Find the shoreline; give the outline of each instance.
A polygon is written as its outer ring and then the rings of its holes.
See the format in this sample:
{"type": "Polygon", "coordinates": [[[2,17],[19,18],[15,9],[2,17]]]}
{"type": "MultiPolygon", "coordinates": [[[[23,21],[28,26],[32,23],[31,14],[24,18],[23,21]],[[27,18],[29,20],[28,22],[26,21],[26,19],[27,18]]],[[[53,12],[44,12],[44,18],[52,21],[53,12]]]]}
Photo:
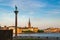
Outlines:
{"type": "MultiPolygon", "coordinates": [[[[18,34],[40,34],[40,33],[18,33],[18,34]]],[[[47,34],[53,34],[53,33],[47,33],[47,34]]],[[[45,32],[43,34],[47,32],[45,32]]],[[[14,32],[13,34],[15,34],[14,32]]],[[[55,34],[55,33],[54,33],[55,34]]]]}
{"type": "MultiPolygon", "coordinates": [[[[46,39],[51,40],[60,40],[60,33],[25,33],[21,34],[18,34],[17,39],[19,39],[23,40],[21,39],[25,40],[29,39],[28,40],[30,39],[33,40],[37,39],[35,40],[41,40],[39,39],[44,40],[48,40],[46,39]]],[[[15,37],[12,38],[15,39],[15,37]]]]}
{"type": "MultiPolygon", "coordinates": [[[[17,36],[32,36],[35,37],[33,36],[42,37],[60,37],[60,33],[26,33],[28,34],[25,33],[23,34],[17,34],[17,36]]],[[[13,38],[14,36],[16,34],[13,34],[13,38]]]]}
{"type": "MultiPolygon", "coordinates": [[[[53,40],[51,39],[56,40],[58,40],[56,39],[60,40],[60,37],[39,37],[27,36],[18,36],[17,39],[34,39],[32,40],[36,39],[39,40],[37,39],[41,40],[39,39],[44,40],[48,40],[46,39],[51,40],[53,40]]],[[[13,39],[15,39],[14,36],[13,39]]]]}

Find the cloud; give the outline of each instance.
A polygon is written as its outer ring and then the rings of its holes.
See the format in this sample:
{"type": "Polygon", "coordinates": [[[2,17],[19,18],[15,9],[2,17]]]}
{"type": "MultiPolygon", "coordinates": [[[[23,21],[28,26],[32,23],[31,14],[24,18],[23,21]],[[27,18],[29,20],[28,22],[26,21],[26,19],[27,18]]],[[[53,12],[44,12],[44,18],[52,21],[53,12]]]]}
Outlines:
{"type": "MultiPolygon", "coordinates": [[[[55,26],[57,27],[57,26],[59,26],[60,23],[60,19],[59,20],[57,19],[52,20],[48,18],[35,18],[35,16],[34,16],[34,18],[32,17],[33,15],[35,15],[35,11],[34,11],[36,9],[36,10],[40,10],[40,8],[44,8],[44,7],[49,6],[49,4],[47,4],[40,1],[40,2],[34,0],[11,0],[8,2],[5,1],[5,3],[4,4],[2,0],[0,0],[1,3],[0,3],[0,5],[2,5],[2,6],[9,6],[9,9],[10,7],[14,8],[15,5],[17,5],[18,9],[20,12],[24,12],[22,14],[18,14],[18,26],[24,27],[23,26],[27,26],[29,20],[29,16],[31,18],[31,23],[33,27],[39,27],[41,29],[41,28],[46,28],[50,26],[56,27],[55,26]],[[24,13],[26,13],[25,15],[24,13]],[[35,9],[33,10],[33,9],[35,9]],[[32,16],[31,15],[32,15],[32,16]],[[54,21],[55,20],[55,21],[54,21]]],[[[0,23],[1,25],[8,25],[9,26],[9,25],[14,25],[15,24],[15,16],[14,13],[9,12],[8,10],[5,10],[5,9],[0,9],[1,11],[0,13],[5,13],[1,15],[1,17],[0,17],[1,20],[0,20],[0,23]]],[[[48,11],[42,10],[45,11],[45,12],[47,15],[57,15],[57,14],[60,14],[60,10],[57,9],[55,10],[55,9],[54,10],[50,10],[50,9],[48,11]]],[[[38,13],[40,15],[39,13],[41,13],[39,11],[36,11],[36,13],[38,13]]],[[[54,5],[53,6],[54,7],[54,5]]],[[[51,5],[50,5],[51,6],[51,5]]],[[[38,16],[38,15],[37,16],[38,16]]],[[[39,16],[40,17],[40,16],[39,16]]]]}
{"type": "Polygon", "coordinates": [[[31,12],[27,13],[31,15],[35,14],[32,10],[31,12]]]}
{"type": "Polygon", "coordinates": [[[20,9],[24,10],[25,8],[25,10],[31,8],[36,8],[41,7],[39,8],[44,7],[47,5],[45,3],[39,2],[39,3],[35,1],[29,0],[12,0],[8,3],[9,2],[0,4],[1,5],[9,6],[14,7],[16,4],[20,9]]]}
{"type": "Polygon", "coordinates": [[[5,0],[0,0],[0,2],[3,2],[5,0]]]}
{"type": "Polygon", "coordinates": [[[1,6],[7,6],[14,9],[15,7],[15,5],[17,5],[19,12],[20,10],[25,11],[31,11],[32,10],[33,11],[37,9],[37,8],[41,8],[46,7],[47,4],[43,3],[44,2],[39,2],[35,0],[36,1],[32,0],[9,0],[9,2],[5,1],[7,3],[2,3],[4,2],[0,3],[1,6]]]}
{"type": "Polygon", "coordinates": [[[10,25],[14,25],[14,14],[12,13],[3,13],[0,18],[0,22],[1,26],[5,25],[9,26],[10,25]],[[12,16],[13,16],[13,17],[12,18],[12,16]]]}
{"type": "Polygon", "coordinates": [[[32,2],[31,4],[30,2],[30,7],[35,8],[39,8],[46,7],[46,4],[45,4],[41,2],[37,3],[39,2],[32,2]]]}
{"type": "Polygon", "coordinates": [[[45,11],[46,15],[59,15],[60,14],[60,10],[58,9],[52,9],[54,10],[45,11]]]}
{"type": "MultiPolygon", "coordinates": [[[[58,26],[59,28],[60,24],[60,20],[54,19],[42,18],[30,18],[31,24],[33,27],[39,27],[41,29],[49,28],[50,27],[57,27],[58,26]],[[48,19],[48,20],[47,21],[47,19],[48,19]]],[[[0,19],[0,25],[5,25],[9,26],[10,25],[14,25],[15,23],[15,15],[12,13],[8,13],[10,14],[3,14],[1,18],[0,19]]],[[[18,26],[20,27],[24,27],[28,25],[29,17],[25,15],[18,15],[18,26]]]]}

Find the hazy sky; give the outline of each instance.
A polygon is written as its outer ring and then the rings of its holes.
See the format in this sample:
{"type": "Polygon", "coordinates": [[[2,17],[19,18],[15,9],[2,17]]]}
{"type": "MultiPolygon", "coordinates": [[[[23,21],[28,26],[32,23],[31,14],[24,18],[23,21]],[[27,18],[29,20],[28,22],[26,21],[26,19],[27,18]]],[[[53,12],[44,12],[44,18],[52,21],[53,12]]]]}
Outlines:
{"type": "Polygon", "coordinates": [[[19,13],[18,14],[18,26],[21,27],[27,26],[29,19],[30,18],[31,23],[33,27],[39,27],[41,29],[52,27],[59,27],[60,29],[60,0],[0,0],[0,24],[1,26],[8,25],[6,26],[14,25],[15,20],[14,19],[15,16],[14,12],[15,8],[14,10],[15,5],[17,5],[19,13]]]}

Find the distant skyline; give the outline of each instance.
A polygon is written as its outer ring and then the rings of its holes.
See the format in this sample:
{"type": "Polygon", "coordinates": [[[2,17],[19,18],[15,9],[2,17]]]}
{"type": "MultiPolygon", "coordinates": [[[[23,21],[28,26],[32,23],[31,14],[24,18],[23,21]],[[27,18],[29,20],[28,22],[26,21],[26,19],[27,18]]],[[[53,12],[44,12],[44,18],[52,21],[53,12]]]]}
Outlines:
{"type": "Polygon", "coordinates": [[[39,27],[41,29],[50,28],[48,27],[53,27],[60,28],[60,0],[0,0],[0,26],[5,26],[3,25],[10,26],[15,24],[15,16],[14,12],[15,8],[15,5],[17,5],[19,13],[18,14],[18,26],[20,27],[24,27],[28,25],[29,18],[30,18],[31,24],[33,27],[39,27]]]}

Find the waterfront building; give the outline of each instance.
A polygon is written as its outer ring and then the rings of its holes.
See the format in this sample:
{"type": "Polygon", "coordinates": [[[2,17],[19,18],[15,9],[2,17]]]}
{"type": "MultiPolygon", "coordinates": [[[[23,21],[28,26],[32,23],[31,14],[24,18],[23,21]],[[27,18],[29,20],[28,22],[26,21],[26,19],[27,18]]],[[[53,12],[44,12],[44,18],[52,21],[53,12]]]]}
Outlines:
{"type": "Polygon", "coordinates": [[[55,33],[60,32],[60,28],[48,28],[44,30],[44,32],[51,33],[55,33]]]}
{"type": "MultiPolygon", "coordinates": [[[[17,33],[24,33],[26,31],[31,31],[36,33],[36,31],[37,33],[39,29],[37,28],[39,27],[31,27],[31,23],[29,18],[28,27],[17,27],[17,33]]],[[[15,33],[15,29],[13,28],[16,26],[9,26],[9,29],[13,29],[13,33],[15,33]]]]}
{"type": "Polygon", "coordinates": [[[0,25],[0,30],[9,30],[9,27],[6,26],[2,27],[0,25]]]}

